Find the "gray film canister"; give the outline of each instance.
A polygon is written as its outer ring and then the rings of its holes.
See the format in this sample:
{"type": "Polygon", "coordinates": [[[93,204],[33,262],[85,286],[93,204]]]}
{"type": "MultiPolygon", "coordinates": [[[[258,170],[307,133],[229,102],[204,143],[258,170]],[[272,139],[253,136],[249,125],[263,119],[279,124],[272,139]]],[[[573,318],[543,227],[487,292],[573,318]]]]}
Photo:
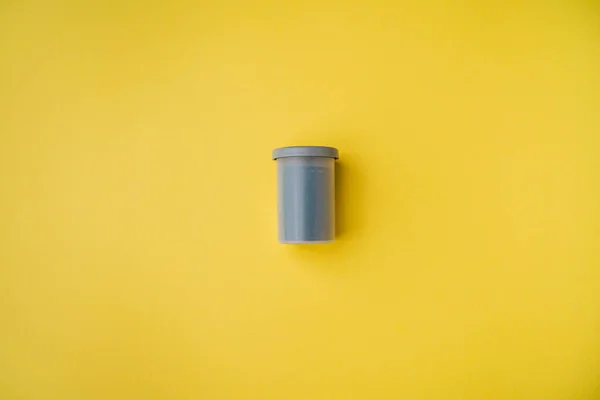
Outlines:
{"type": "Polygon", "coordinates": [[[332,147],[316,146],[294,146],[275,149],[272,157],[277,163],[278,221],[278,235],[280,243],[289,244],[331,243],[335,237],[335,161],[338,157],[338,150],[332,147]]]}

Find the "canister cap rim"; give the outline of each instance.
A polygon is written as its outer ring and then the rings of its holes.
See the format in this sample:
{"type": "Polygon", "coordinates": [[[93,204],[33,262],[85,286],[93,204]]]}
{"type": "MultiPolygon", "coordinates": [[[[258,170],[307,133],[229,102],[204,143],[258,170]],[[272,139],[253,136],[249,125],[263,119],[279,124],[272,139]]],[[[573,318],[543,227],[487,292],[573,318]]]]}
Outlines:
{"type": "Polygon", "coordinates": [[[339,157],[339,153],[337,149],[332,147],[322,146],[289,146],[275,149],[272,154],[272,158],[275,160],[279,158],[290,157],[324,157],[338,159],[339,157]]]}

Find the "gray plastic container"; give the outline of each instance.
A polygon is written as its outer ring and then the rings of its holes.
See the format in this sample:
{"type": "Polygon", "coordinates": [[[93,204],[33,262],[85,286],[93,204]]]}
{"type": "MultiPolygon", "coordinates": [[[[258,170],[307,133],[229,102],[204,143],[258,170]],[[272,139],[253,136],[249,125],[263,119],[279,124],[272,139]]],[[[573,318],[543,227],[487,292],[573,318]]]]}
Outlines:
{"type": "Polygon", "coordinates": [[[272,158],[277,161],[278,191],[278,233],[280,243],[289,244],[301,244],[328,243],[333,241],[335,237],[335,161],[338,157],[338,150],[332,147],[314,146],[294,146],[275,149],[272,158]]]}

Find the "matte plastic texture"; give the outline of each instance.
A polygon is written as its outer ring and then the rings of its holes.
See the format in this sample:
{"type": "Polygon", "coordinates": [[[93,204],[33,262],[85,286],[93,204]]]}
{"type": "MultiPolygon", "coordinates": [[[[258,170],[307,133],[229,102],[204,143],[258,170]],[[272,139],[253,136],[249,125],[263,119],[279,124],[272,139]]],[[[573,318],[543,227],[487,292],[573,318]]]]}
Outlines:
{"type": "Polygon", "coordinates": [[[340,156],[337,149],[332,147],[320,146],[289,146],[287,147],[278,148],[273,151],[273,159],[277,159],[287,157],[297,157],[301,156],[308,157],[328,157],[336,159],[340,156]]]}
{"type": "Polygon", "coordinates": [[[278,192],[278,220],[279,242],[285,244],[311,244],[332,242],[335,237],[335,159],[331,157],[318,156],[312,157],[292,157],[277,158],[278,192]]]}

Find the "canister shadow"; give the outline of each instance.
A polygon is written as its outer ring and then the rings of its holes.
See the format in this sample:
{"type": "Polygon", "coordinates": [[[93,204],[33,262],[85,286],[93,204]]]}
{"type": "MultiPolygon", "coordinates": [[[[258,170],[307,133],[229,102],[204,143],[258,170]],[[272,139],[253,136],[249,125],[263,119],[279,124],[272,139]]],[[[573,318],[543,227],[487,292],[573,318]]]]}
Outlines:
{"type": "Polygon", "coordinates": [[[335,257],[345,254],[347,247],[360,238],[364,230],[367,219],[366,195],[368,188],[367,176],[364,171],[361,159],[357,154],[341,150],[340,159],[336,161],[335,170],[335,241],[328,244],[289,245],[290,251],[300,254],[309,261],[314,257],[315,262],[322,262],[325,255],[335,257]]]}
{"type": "Polygon", "coordinates": [[[335,167],[335,228],[336,240],[346,235],[348,228],[348,224],[351,220],[351,216],[348,215],[347,202],[347,198],[349,194],[348,181],[348,167],[344,161],[337,161],[335,167]]]}
{"type": "Polygon", "coordinates": [[[351,154],[343,154],[336,163],[335,176],[335,201],[336,213],[335,218],[336,240],[342,240],[359,235],[364,226],[366,215],[365,197],[367,184],[365,176],[361,170],[359,159],[351,154]]]}

